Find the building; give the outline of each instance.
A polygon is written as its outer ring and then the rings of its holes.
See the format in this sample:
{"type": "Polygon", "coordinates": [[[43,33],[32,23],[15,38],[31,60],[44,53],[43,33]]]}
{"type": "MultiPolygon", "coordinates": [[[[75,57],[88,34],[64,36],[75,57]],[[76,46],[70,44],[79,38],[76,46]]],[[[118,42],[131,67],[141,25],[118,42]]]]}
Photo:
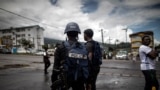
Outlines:
{"type": "Polygon", "coordinates": [[[142,38],[145,34],[146,35],[150,36],[151,40],[151,42],[149,46],[152,48],[154,47],[154,43],[153,32],[151,31],[146,31],[142,32],[138,32],[133,34],[130,34],[131,44],[131,52],[132,52],[134,56],[138,55],[138,50],[140,46],[142,44],[141,41],[142,43],[142,38]]]}
{"type": "Polygon", "coordinates": [[[31,40],[29,41],[33,44],[33,48],[36,50],[40,50],[42,49],[42,45],[44,45],[44,37],[43,35],[44,29],[38,25],[35,25],[33,26],[17,27],[13,27],[6,29],[0,29],[0,36],[1,40],[0,40],[1,42],[0,43],[1,45],[5,45],[6,47],[6,48],[10,49],[14,47],[18,47],[16,48],[22,47],[22,45],[20,45],[19,40],[23,38],[27,40],[31,40]]]}

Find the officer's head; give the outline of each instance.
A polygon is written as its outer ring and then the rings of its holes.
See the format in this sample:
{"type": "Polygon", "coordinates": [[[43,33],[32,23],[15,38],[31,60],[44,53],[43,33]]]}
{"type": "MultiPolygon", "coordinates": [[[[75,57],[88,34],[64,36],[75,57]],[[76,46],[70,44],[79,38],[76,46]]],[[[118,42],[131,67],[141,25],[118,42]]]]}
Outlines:
{"type": "Polygon", "coordinates": [[[147,46],[151,43],[151,39],[150,36],[145,35],[145,36],[142,37],[142,43],[143,45],[147,45],[147,46]]]}
{"type": "Polygon", "coordinates": [[[77,23],[73,22],[71,22],[67,24],[65,29],[64,34],[67,34],[68,38],[71,39],[69,38],[74,38],[78,39],[78,34],[82,33],[81,32],[79,27],[77,23]]]}
{"type": "Polygon", "coordinates": [[[94,34],[92,29],[86,29],[84,32],[84,40],[87,41],[90,39],[92,39],[93,35],[94,34]]]}

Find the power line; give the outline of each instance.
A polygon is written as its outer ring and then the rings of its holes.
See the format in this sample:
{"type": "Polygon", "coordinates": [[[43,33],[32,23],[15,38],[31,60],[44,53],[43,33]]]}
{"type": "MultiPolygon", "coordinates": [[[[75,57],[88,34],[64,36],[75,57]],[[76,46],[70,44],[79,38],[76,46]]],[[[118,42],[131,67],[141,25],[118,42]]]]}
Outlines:
{"type": "MultiPolygon", "coordinates": [[[[26,17],[24,16],[13,12],[2,8],[0,8],[0,10],[3,10],[4,11],[12,14],[20,17],[34,22],[39,23],[41,22],[38,21],[33,19],[32,19],[28,17],[26,17]]],[[[53,26],[50,25],[45,23],[42,23],[40,24],[46,25],[54,28],[58,28],[57,27],[53,26]]]]}
{"type": "Polygon", "coordinates": [[[11,25],[11,24],[15,26],[15,25],[19,25],[16,23],[14,23],[14,24],[10,22],[4,20],[0,20],[0,22],[2,25],[0,26],[3,26],[4,23],[4,25],[8,24],[6,25],[11,25]]]}

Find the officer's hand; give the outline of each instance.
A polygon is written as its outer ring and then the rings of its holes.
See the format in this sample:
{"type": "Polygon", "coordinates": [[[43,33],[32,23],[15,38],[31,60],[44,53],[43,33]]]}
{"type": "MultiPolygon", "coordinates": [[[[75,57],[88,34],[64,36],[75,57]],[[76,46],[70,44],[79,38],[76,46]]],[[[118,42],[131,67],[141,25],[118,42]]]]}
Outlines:
{"type": "Polygon", "coordinates": [[[90,59],[89,61],[89,65],[91,66],[92,65],[92,61],[90,59]]]}
{"type": "Polygon", "coordinates": [[[61,65],[65,63],[65,60],[61,60],[60,63],[61,65]]]}
{"type": "Polygon", "coordinates": [[[63,70],[64,68],[64,66],[60,66],[60,69],[63,70]]]}

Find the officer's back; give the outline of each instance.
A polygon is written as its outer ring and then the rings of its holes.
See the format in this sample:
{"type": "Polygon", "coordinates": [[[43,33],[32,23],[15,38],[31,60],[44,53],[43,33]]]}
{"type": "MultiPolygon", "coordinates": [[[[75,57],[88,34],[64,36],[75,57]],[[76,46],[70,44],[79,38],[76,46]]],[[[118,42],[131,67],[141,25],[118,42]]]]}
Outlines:
{"type": "MultiPolygon", "coordinates": [[[[81,60],[85,59],[85,57],[79,57],[82,56],[86,56],[84,55],[80,55],[83,54],[83,48],[84,50],[83,45],[78,42],[78,34],[82,33],[81,32],[79,27],[77,23],[71,22],[72,23],[68,23],[67,25],[64,33],[67,34],[67,40],[57,47],[56,52],[55,50],[54,64],[53,69],[57,69],[58,69],[63,66],[67,71],[67,77],[68,81],[67,83],[69,87],[72,87],[72,90],[84,90],[84,86],[85,82],[83,81],[85,81],[83,76],[86,76],[87,79],[87,72],[86,73],[85,75],[81,75],[81,78],[80,75],[76,75],[74,74],[77,73],[73,71],[77,71],[72,69],[74,69],[77,67],[71,68],[71,67],[76,65],[72,65],[73,63],[71,65],[72,60],[70,59],[78,58],[77,61],[78,59],[77,64],[77,66],[80,67],[82,66],[80,65],[78,66],[79,62],[81,60]],[[75,78],[70,79],[70,74],[73,78],[73,74],[75,78]],[[76,52],[82,53],[81,54],[77,54],[76,52]],[[78,49],[75,48],[79,48],[79,52],[78,49]],[[82,48],[80,48],[81,46],[82,48]],[[77,51],[75,52],[73,51],[77,51]],[[75,79],[77,80],[74,80],[75,79]]],[[[52,84],[54,83],[57,78],[57,76],[58,74],[53,71],[55,70],[53,70],[52,77],[52,84]]],[[[79,74],[78,69],[77,70],[78,74],[79,74]]],[[[87,56],[86,59],[87,61],[87,56]]],[[[88,70],[87,68],[86,72],[87,70],[88,70]]]]}

